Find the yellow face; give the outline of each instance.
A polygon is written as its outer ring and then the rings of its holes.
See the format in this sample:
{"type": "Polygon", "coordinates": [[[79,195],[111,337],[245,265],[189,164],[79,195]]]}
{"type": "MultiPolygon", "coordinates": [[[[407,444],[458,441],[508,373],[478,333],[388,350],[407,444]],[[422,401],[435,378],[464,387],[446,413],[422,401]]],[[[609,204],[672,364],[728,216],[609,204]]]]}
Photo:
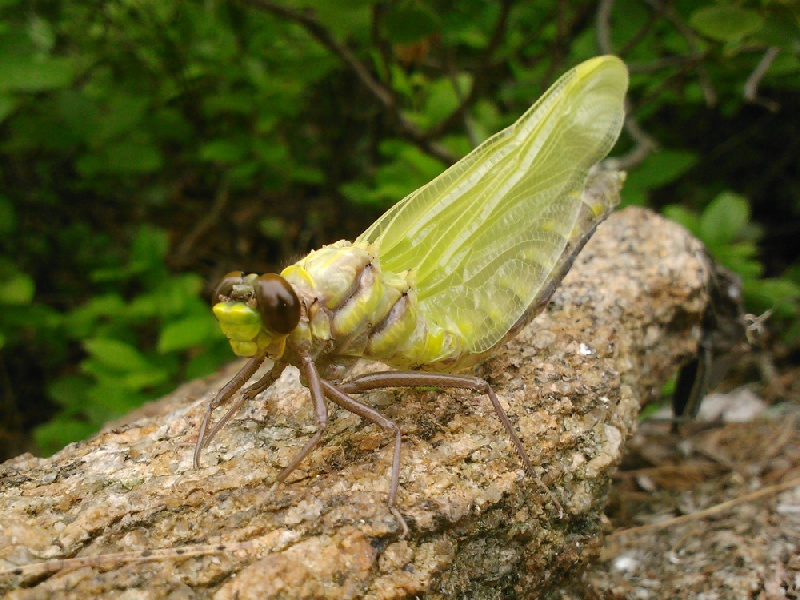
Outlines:
{"type": "Polygon", "coordinates": [[[260,314],[255,310],[247,305],[240,302],[218,302],[212,309],[218,321],[223,332],[228,339],[235,354],[242,357],[252,357],[262,348],[268,346],[271,342],[270,336],[262,330],[262,324],[260,314]]]}
{"type": "Polygon", "coordinates": [[[259,276],[255,274],[244,275],[240,272],[232,272],[225,276],[215,290],[213,297],[214,304],[212,309],[223,332],[229,340],[234,353],[243,357],[252,357],[261,352],[265,352],[274,357],[282,355],[287,335],[297,326],[300,314],[300,304],[291,286],[280,275],[268,274],[259,276]]]}

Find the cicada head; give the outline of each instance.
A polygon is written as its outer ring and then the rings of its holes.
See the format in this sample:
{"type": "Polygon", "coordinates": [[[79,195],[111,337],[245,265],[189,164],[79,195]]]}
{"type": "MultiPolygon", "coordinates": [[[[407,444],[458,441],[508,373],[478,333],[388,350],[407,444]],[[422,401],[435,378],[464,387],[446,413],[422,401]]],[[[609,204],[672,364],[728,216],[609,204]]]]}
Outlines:
{"type": "Polygon", "coordinates": [[[266,349],[272,358],[282,356],[287,335],[294,330],[300,320],[300,303],[291,285],[282,277],[276,274],[251,274],[245,275],[241,272],[232,272],[225,275],[214,291],[212,298],[213,311],[220,324],[222,331],[228,338],[234,352],[241,357],[251,357],[266,349]]]}

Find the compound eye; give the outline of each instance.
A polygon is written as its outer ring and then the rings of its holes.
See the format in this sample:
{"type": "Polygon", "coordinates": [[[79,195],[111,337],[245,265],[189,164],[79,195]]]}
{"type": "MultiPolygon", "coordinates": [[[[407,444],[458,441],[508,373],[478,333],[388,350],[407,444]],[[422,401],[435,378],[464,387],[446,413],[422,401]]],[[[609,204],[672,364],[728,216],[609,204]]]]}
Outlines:
{"type": "Polygon", "coordinates": [[[270,331],[280,334],[288,334],[297,326],[300,316],[300,303],[293,289],[285,279],[276,274],[265,274],[258,277],[254,284],[257,307],[261,315],[262,321],[270,331]]]}
{"type": "Polygon", "coordinates": [[[234,271],[226,274],[219,283],[212,294],[212,306],[217,304],[217,303],[230,300],[233,290],[234,285],[239,285],[242,283],[243,273],[242,271],[234,271]]]}

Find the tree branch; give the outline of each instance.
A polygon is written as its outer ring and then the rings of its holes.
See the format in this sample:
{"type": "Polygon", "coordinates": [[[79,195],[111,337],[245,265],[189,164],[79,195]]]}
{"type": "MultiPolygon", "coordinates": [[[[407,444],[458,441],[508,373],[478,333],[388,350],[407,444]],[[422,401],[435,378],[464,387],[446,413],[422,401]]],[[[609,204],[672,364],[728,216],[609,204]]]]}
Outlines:
{"type": "Polygon", "coordinates": [[[503,0],[501,4],[500,13],[491,37],[473,74],[473,81],[470,91],[462,100],[459,105],[446,117],[427,131],[424,136],[435,140],[463,120],[464,116],[477,99],[486,79],[487,74],[492,63],[492,57],[504,38],[506,31],[511,7],[514,0],[503,0]]]}
{"type": "Polygon", "coordinates": [[[647,4],[655,11],[663,16],[672,23],[681,35],[685,38],[690,51],[690,55],[695,62],[698,79],[706,100],[707,105],[712,106],[716,103],[717,97],[714,87],[702,61],[702,53],[697,46],[696,41],[696,36],[692,29],[686,25],[672,8],[662,0],[642,0],[647,4]]]}
{"type": "MultiPolygon", "coordinates": [[[[630,101],[626,98],[625,105],[626,115],[625,130],[633,140],[635,144],[634,148],[623,157],[609,159],[604,162],[611,170],[627,170],[641,163],[651,152],[657,148],[657,143],[640,126],[632,110],[630,101]]],[[[602,0],[598,5],[596,20],[597,24],[597,40],[600,50],[605,54],[614,54],[613,45],[611,41],[611,30],[610,23],[614,0],[602,0]]]]}
{"type": "Polygon", "coordinates": [[[774,60],[779,53],[779,48],[772,47],[767,49],[757,66],[748,78],[744,86],[743,93],[745,99],[751,102],[759,102],[771,111],[775,112],[779,109],[779,105],[775,102],[766,100],[758,97],[758,86],[774,60]]]}
{"type": "Polygon", "coordinates": [[[396,102],[392,93],[371,75],[369,70],[347,46],[338,42],[328,30],[307,11],[299,11],[268,0],[241,0],[245,3],[300,25],[308,32],[310,36],[336,56],[351,70],[368,90],[382,105],[398,125],[401,133],[424,151],[448,165],[456,162],[456,157],[443,146],[433,141],[423,132],[403,115],[396,102]]]}

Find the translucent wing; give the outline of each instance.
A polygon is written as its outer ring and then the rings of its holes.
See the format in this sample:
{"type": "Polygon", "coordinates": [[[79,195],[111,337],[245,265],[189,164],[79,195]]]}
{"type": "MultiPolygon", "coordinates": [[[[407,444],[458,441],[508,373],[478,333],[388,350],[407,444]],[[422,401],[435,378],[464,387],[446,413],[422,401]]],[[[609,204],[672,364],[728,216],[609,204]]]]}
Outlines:
{"type": "Polygon", "coordinates": [[[627,69],[618,58],[607,56],[588,60],[564,74],[517,122],[492,137],[431,182],[396,204],[359,237],[359,241],[375,244],[383,270],[394,272],[412,271],[420,310],[426,318],[450,330],[460,331],[472,352],[482,352],[494,346],[535,301],[548,282],[577,226],[593,227],[602,215],[592,224],[580,219],[581,197],[589,169],[609,152],[618,137],[624,118],[623,101],[627,86],[627,69]]]}

